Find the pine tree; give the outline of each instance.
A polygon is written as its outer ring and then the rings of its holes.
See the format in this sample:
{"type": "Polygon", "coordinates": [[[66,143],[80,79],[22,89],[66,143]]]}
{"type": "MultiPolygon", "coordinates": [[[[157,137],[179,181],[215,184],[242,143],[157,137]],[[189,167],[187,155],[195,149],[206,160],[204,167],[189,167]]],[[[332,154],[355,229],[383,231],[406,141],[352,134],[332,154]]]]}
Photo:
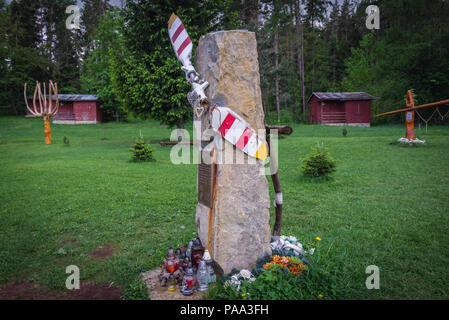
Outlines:
{"type": "Polygon", "coordinates": [[[98,95],[102,102],[103,116],[103,120],[112,120],[119,121],[126,118],[125,105],[126,107],[126,101],[120,99],[119,94],[114,86],[113,79],[115,73],[113,69],[118,70],[120,62],[126,49],[123,42],[123,18],[121,12],[117,9],[111,8],[106,12],[105,17],[101,20],[92,35],[91,40],[95,47],[90,53],[84,64],[84,71],[81,79],[83,92],[94,94],[98,95]]]}
{"type": "Polygon", "coordinates": [[[125,22],[126,28],[124,34],[125,47],[130,49],[120,64],[115,63],[114,80],[115,86],[123,99],[127,101],[127,108],[138,116],[146,118],[151,117],[165,124],[172,125],[182,128],[185,120],[191,118],[191,109],[186,98],[186,94],[190,89],[174,53],[167,32],[169,18],[173,10],[181,19],[195,46],[200,36],[207,33],[214,27],[211,23],[216,15],[216,1],[177,1],[161,2],[137,1],[128,3],[128,8],[125,12],[125,22]]]}
{"type": "Polygon", "coordinates": [[[83,39],[83,45],[85,46],[86,50],[84,57],[86,59],[89,55],[91,50],[94,50],[96,47],[96,43],[93,39],[94,34],[101,21],[106,15],[106,14],[110,8],[109,2],[106,0],[84,0],[83,3],[84,4],[81,19],[84,28],[83,39]]]}
{"type": "Polygon", "coordinates": [[[151,146],[147,143],[145,141],[142,135],[140,133],[140,136],[136,139],[135,143],[131,149],[129,150],[132,152],[131,159],[133,161],[150,161],[154,160],[153,156],[153,152],[154,152],[151,146]]]}
{"type": "Polygon", "coordinates": [[[10,104],[12,110],[15,115],[23,114],[25,110],[23,98],[23,86],[25,82],[31,83],[35,79],[42,79],[44,82],[48,77],[48,59],[41,55],[39,48],[41,41],[37,20],[38,12],[38,2],[31,0],[11,1],[4,14],[4,20],[2,21],[3,37],[3,48],[7,57],[6,71],[0,81],[0,86],[6,89],[3,93],[6,102],[10,104]]]}
{"type": "Polygon", "coordinates": [[[79,93],[80,89],[80,71],[79,57],[77,51],[79,30],[73,29],[67,29],[66,24],[66,20],[68,16],[65,12],[67,6],[76,4],[76,0],[60,0],[55,3],[53,8],[55,17],[54,32],[55,37],[54,44],[54,72],[52,76],[53,80],[57,82],[60,89],[60,93],[79,93]]]}

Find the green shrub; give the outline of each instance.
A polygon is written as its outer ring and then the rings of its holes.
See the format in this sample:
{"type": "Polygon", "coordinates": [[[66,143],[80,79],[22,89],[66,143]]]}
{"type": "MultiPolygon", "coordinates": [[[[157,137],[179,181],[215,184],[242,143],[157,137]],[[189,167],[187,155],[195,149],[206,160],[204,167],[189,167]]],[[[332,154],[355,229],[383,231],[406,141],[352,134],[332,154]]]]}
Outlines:
{"type": "Polygon", "coordinates": [[[63,142],[65,146],[69,146],[70,144],[69,139],[65,136],[64,135],[63,142]]]}
{"type": "Polygon", "coordinates": [[[338,266],[333,266],[329,272],[328,267],[315,253],[311,258],[310,266],[305,273],[295,276],[285,268],[278,264],[271,265],[269,271],[263,268],[258,271],[253,269],[252,273],[256,276],[256,280],[252,282],[243,281],[238,292],[234,287],[225,285],[225,281],[231,277],[228,275],[211,285],[209,290],[202,298],[206,300],[303,300],[334,299],[338,299],[337,284],[338,282],[337,275],[340,271],[338,266]]]}
{"type": "Polygon", "coordinates": [[[336,162],[332,158],[322,143],[320,146],[319,144],[313,153],[308,155],[302,159],[303,164],[300,169],[303,173],[304,176],[309,177],[315,178],[322,177],[327,177],[331,174],[336,171],[336,162]]]}
{"type": "Polygon", "coordinates": [[[154,150],[153,149],[150,145],[151,144],[146,143],[142,135],[136,139],[134,146],[129,150],[132,152],[131,160],[134,161],[149,161],[154,160],[153,155],[154,150]]]}
{"type": "Polygon", "coordinates": [[[343,128],[342,133],[344,137],[346,137],[348,132],[346,128],[343,128]]]}

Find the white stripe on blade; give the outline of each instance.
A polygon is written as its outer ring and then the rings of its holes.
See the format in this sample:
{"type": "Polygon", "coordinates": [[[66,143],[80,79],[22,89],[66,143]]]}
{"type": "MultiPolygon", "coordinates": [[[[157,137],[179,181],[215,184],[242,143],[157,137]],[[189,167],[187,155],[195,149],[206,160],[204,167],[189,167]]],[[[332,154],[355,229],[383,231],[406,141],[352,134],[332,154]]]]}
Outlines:
{"type": "Polygon", "coordinates": [[[226,134],[225,138],[233,144],[235,145],[243,133],[247,126],[245,123],[236,118],[236,119],[229,130],[226,134]]]}
{"type": "Polygon", "coordinates": [[[180,33],[180,34],[173,45],[176,51],[178,50],[184,41],[185,40],[188,38],[188,35],[185,29],[180,33]]]}
{"type": "Polygon", "coordinates": [[[228,111],[221,109],[214,109],[212,115],[212,127],[217,133],[222,123],[225,119],[228,114],[228,111]]]}
{"type": "Polygon", "coordinates": [[[243,153],[244,152],[252,156],[254,156],[258,149],[258,139],[256,134],[253,134],[249,140],[247,144],[243,149],[243,153]]]}
{"type": "Polygon", "coordinates": [[[181,24],[182,23],[180,19],[178,18],[176,18],[172,25],[173,26],[169,29],[169,33],[170,39],[174,36],[173,35],[181,24]]]}

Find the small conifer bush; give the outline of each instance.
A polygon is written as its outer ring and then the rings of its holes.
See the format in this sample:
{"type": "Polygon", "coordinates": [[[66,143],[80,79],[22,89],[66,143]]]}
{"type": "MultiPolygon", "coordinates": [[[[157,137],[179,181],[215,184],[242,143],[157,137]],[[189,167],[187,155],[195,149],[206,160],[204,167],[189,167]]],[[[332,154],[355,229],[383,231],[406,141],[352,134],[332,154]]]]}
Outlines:
{"type": "Polygon", "coordinates": [[[151,144],[146,143],[142,135],[140,135],[136,140],[133,146],[130,150],[132,152],[131,159],[133,161],[150,161],[154,160],[153,155],[154,150],[153,149],[150,145],[151,144]]]}
{"type": "Polygon", "coordinates": [[[309,177],[315,178],[322,177],[327,178],[331,174],[336,171],[336,163],[330,155],[326,148],[322,144],[317,146],[313,153],[308,155],[302,159],[302,165],[300,168],[300,170],[304,176],[309,177]]]}

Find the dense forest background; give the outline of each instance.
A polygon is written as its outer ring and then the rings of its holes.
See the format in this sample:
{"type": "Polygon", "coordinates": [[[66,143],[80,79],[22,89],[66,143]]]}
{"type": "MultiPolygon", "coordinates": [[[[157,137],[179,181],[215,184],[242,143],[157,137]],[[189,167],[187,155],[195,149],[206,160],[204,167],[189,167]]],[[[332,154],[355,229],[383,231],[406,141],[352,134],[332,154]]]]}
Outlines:
{"type": "MultiPolygon", "coordinates": [[[[190,90],[174,54],[168,37],[167,23],[172,11],[180,16],[196,47],[200,35],[219,29],[246,29],[256,32],[264,107],[268,121],[299,122],[307,120],[307,100],[312,92],[331,91],[365,91],[381,99],[373,101],[372,114],[402,108],[406,91],[413,88],[418,104],[449,98],[449,2],[442,0],[362,0],[358,1],[342,0],[203,0],[119,1],[121,6],[113,6],[106,0],[16,0],[10,1],[0,0],[0,114],[24,115],[25,111],[23,96],[23,84],[52,79],[57,82],[61,93],[86,93],[98,95],[103,102],[104,114],[108,120],[123,121],[129,115],[155,119],[164,124],[182,126],[192,115],[185,95],[190,90]],[[380,29],[368,30],[366,26],[366,7],[376,4],[380,10],[380,29]],[[65,11],[69,5],[78,5],[80,9],[80,29],[67,29],[66,21],[70,14],[65,11]]],[[[401,115],[372,119],[376,122],[400,120],[401,115]]]]}

